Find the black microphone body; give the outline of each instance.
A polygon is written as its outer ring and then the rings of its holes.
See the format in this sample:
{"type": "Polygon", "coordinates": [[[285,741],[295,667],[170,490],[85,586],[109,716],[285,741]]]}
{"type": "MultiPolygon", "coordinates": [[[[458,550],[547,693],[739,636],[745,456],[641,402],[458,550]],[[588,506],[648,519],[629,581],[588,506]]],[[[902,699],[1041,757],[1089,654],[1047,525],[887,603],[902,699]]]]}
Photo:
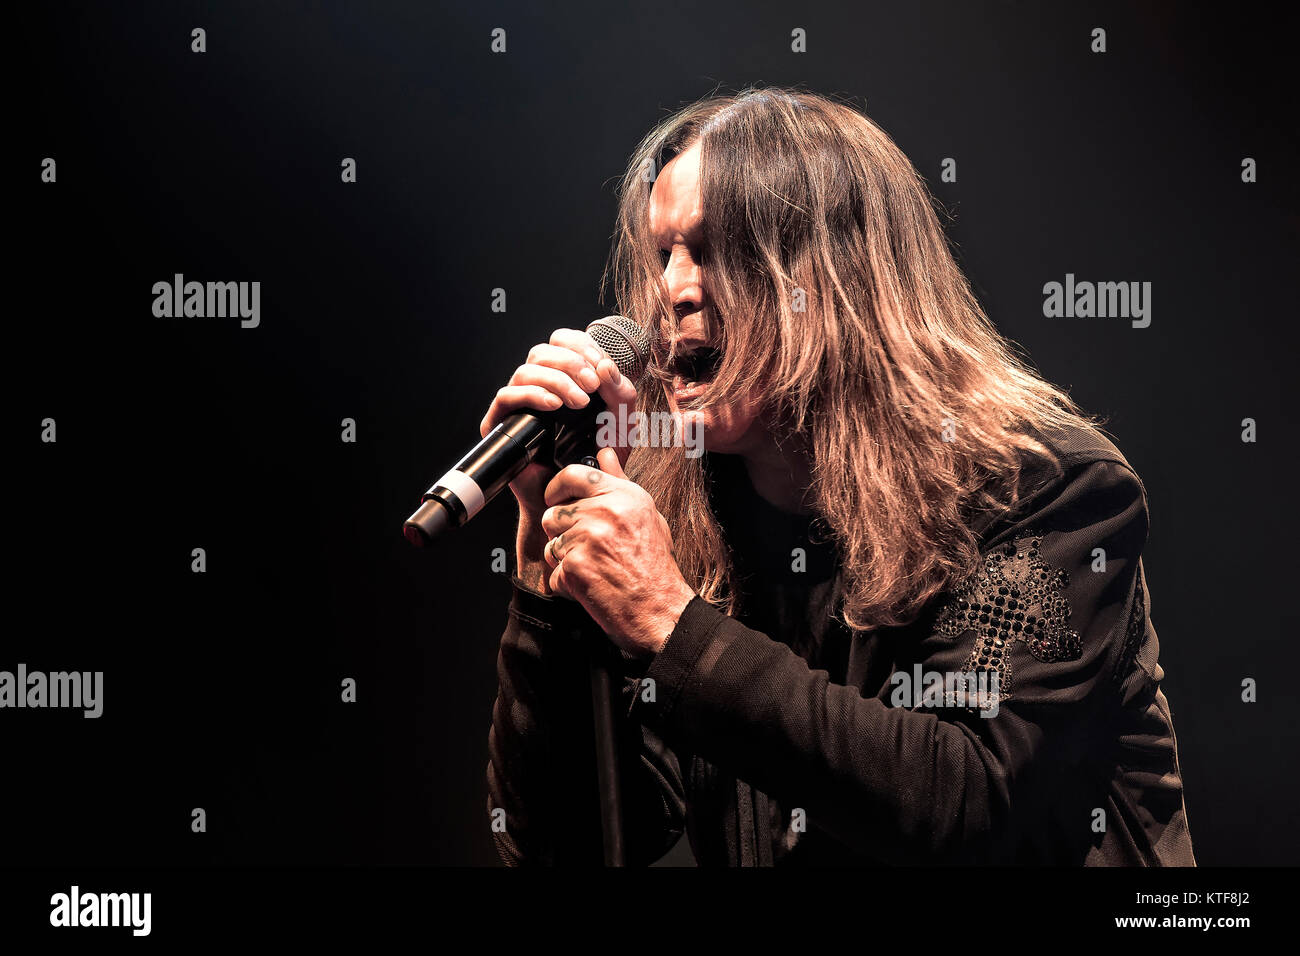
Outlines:
{"type": "Polygon", "coordinates": [[[563,408],[550,412],[535,411],[514,413],[501,421],[483,439],[424,494],[421,506],[404,524],[403,533],[412,544],[423,547],[448,528],[463,525],[505,488],[530,464],[536,461],[551,466],[557,471],[570,464],[580,462],[595,467],[597,416],[607,408],[602,398],[593,392],[589,404],[578,409],[563,408]]]}
{"type": "MultiPolygon", "coordinates": [[[[591,393],[589,403],[581,408],[517,412],[502,420],[469,452],[424,493],[420,507],[404,523],[403,534],[414,546],[425,547],[448,528],[463,526],[534,460],[558,469],[579,462],[595,467],[597,419],[607,406],[598,393],[591,393]]],[[[620,316],[612,316],[592,322],[587,330],[618,366],[621,373],[636,382],[644,371],[648,355],[648,334],[634,323],[620,316]]]]}

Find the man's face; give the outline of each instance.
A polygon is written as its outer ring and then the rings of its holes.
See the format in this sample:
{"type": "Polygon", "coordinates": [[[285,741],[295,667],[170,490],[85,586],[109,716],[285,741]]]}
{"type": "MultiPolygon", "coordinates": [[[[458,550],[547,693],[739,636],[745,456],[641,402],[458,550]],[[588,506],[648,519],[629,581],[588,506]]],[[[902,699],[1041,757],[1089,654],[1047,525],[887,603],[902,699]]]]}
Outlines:
{"type": "Polygon", "coordinates": [[[700,429],[704,450],[729,454],[744,454],[755,450],[764,433],[757,420],[758,409],[748,396],[731,398],[707,410],[682,409],[681,404],[702,393],[714,373],[718,357],[709,328],[711,307],[705,297],[702,281],[703,231],[700,179],[700,147],[697,143],[664,166],[654,183],[649,202],[649,227],[658,241],[664,266],[663,280],[676,317],[676,328],[666,326],[662,331],[682,349],[671,384],[664,385],[670,410],[682,413],[686,435],[700,429]]]}

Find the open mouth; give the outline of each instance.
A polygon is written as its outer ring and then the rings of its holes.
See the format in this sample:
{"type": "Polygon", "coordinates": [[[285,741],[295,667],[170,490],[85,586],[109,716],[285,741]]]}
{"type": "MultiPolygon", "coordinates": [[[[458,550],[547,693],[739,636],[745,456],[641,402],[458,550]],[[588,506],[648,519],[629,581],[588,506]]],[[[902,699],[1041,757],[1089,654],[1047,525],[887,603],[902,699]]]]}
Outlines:
{"type": "Polygon", "coordinates": [[[714,377],[721,362],[721,353],[717,348],[703,347],[677,356],[673,366],[673,388],[675,397],[679,399],[689,399],[701,394],[714,377]]]}

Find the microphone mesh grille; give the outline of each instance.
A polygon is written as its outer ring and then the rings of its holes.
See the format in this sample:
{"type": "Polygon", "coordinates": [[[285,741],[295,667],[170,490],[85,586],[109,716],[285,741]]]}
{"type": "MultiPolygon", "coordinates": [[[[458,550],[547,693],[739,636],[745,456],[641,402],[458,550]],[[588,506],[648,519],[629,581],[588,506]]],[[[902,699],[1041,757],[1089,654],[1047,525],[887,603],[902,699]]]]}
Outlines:
{"type": "Polygon", "coordinates": [[[648,364],[651,344],[649,333],[634,321],[619,315],[612,315],[593,321],[586,330],[596,343],[608,353],[623,375],[636,382],[641,379],[648,364]]]}

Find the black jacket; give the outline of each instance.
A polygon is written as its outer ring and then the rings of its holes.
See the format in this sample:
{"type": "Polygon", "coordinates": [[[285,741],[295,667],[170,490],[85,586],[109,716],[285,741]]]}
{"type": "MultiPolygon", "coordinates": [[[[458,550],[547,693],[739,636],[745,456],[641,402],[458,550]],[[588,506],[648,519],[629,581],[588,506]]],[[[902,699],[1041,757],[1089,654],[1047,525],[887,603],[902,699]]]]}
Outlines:
{"type": "Polygon", "coordinates": [[[507,864],[601,862],[585,642],[602,648],[623,673],[620,703],[626,838],[631,863],[653,863],[686,830],[700,865],[823,865],[977,863],[1096,865],[1194,865],[1176,746],[1140,555],[1149,531],[1145,487],[1116,447],[1099,433],[1082,429],[1050,433],[1063,473],[1046,473],[1016,510],[980,529],[984,567],[974,578],[939,596],[908,626],[854,632],[832,618],[840,586],[834,549],[819,542],[810,520],[780,512],[754,493],[736,459],[710,455],[715,508],[742,575],[744,602],[735,619],[695,597],[660,653],[649,660],[625,660],[576,603],[531,592],[516,579],[498,660],[499,689],[489,735],[488,802],[498,852],[507,864]],[[999,699],[955,700],[934,689],[931,674],[997,673],[999,699]]]}

